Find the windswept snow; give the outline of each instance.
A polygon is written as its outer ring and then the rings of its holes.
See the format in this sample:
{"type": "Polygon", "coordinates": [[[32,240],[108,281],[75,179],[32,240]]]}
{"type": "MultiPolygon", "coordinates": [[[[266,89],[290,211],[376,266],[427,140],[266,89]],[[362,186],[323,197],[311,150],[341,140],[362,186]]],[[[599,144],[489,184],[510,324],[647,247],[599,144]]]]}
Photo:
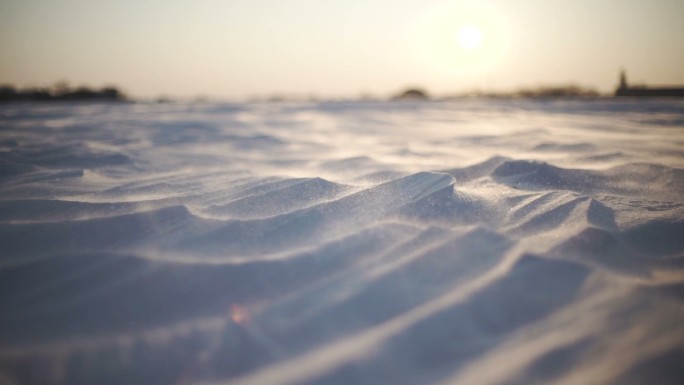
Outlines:
{"type": "Polygon", "coordinates": [[[0,384],[20,384],[681,384],[684,336],[684,103],[675,100],[473,101],[454,102],[407,102],[239,104],[11,104],[0,105],[0,384]]]}

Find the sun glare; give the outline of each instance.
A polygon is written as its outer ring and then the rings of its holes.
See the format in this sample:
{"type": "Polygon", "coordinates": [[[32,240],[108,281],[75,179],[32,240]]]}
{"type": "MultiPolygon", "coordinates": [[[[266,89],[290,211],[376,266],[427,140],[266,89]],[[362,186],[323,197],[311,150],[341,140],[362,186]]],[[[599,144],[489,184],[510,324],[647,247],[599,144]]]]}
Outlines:
{"type": "Polygon", "coordinates": [[[416,56],[427,68],[443,76],[454,76],[478,74],[489,71],[498,65],[502,60],[507,50],[509,34],[504,16],[497,7],[489,3],[472,1],[465,1],[453,2],[449,1],[435,5],[426,9],[424,13],[418,17],[413,34],[413,39],[416,56]]]}
{"type": "Polygon", "coordinates": [[[474,49],[480,47],[483,39],[482,32],[477,26],[470,24],[459,27],[456,35],[457,41],[460,46],[466,49],[474,49]]]}

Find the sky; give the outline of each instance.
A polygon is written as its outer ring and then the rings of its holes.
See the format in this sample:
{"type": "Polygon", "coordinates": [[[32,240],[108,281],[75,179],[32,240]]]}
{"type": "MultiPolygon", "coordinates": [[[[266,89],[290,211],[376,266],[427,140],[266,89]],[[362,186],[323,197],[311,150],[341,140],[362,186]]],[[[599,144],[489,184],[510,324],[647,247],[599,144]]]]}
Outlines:
{"type": "Polygon", "coordinates": [[[492,0],[488,1],[376,0],[135,0],[101,1],[93,0],[1,0],[0,5],[0,83],[21,86],[47,86],[59,81],[92,86],[115,85],[135,97],[175,96],[180,97],[245,98],[275,95],[296,95],[325,97],[388,96],[408,87],[422,87],[435,96],[471,91],[505,91],[519,88],[573,83],[608,92],[616,87],[620,68],[626,69],[630,83],[646,83],[650,85],[684,84],[684,0],[492,0]]]}

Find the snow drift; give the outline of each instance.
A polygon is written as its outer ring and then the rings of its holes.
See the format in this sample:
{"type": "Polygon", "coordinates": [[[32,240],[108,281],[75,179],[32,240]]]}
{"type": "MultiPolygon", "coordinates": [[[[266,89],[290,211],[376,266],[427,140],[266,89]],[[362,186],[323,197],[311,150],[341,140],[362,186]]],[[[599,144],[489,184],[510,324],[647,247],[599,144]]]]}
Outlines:
{"type": "Polygon", "coordinates": [[[684,105],[681,101],[579,101],[499,101],[279,104],[7,104],[0,107],[0,383],[35,384],[123,383],[132,384],[644,384],[679,384],[684,378],[681,366],[684,343],[684,105]]]}

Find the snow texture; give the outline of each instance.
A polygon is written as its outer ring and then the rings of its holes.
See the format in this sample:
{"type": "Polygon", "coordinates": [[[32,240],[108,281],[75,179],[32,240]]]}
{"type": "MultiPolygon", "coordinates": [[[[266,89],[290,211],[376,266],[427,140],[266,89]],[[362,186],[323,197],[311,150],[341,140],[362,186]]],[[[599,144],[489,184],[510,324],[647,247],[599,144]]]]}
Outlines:
{"type": "Polygon", "coordinates": [[[684,384],[684,102],[634,100],[581,101],[467,100],[456,102],[376,102],[213,104],[7,104],[0,106],[0,384],[684,384]]]}

